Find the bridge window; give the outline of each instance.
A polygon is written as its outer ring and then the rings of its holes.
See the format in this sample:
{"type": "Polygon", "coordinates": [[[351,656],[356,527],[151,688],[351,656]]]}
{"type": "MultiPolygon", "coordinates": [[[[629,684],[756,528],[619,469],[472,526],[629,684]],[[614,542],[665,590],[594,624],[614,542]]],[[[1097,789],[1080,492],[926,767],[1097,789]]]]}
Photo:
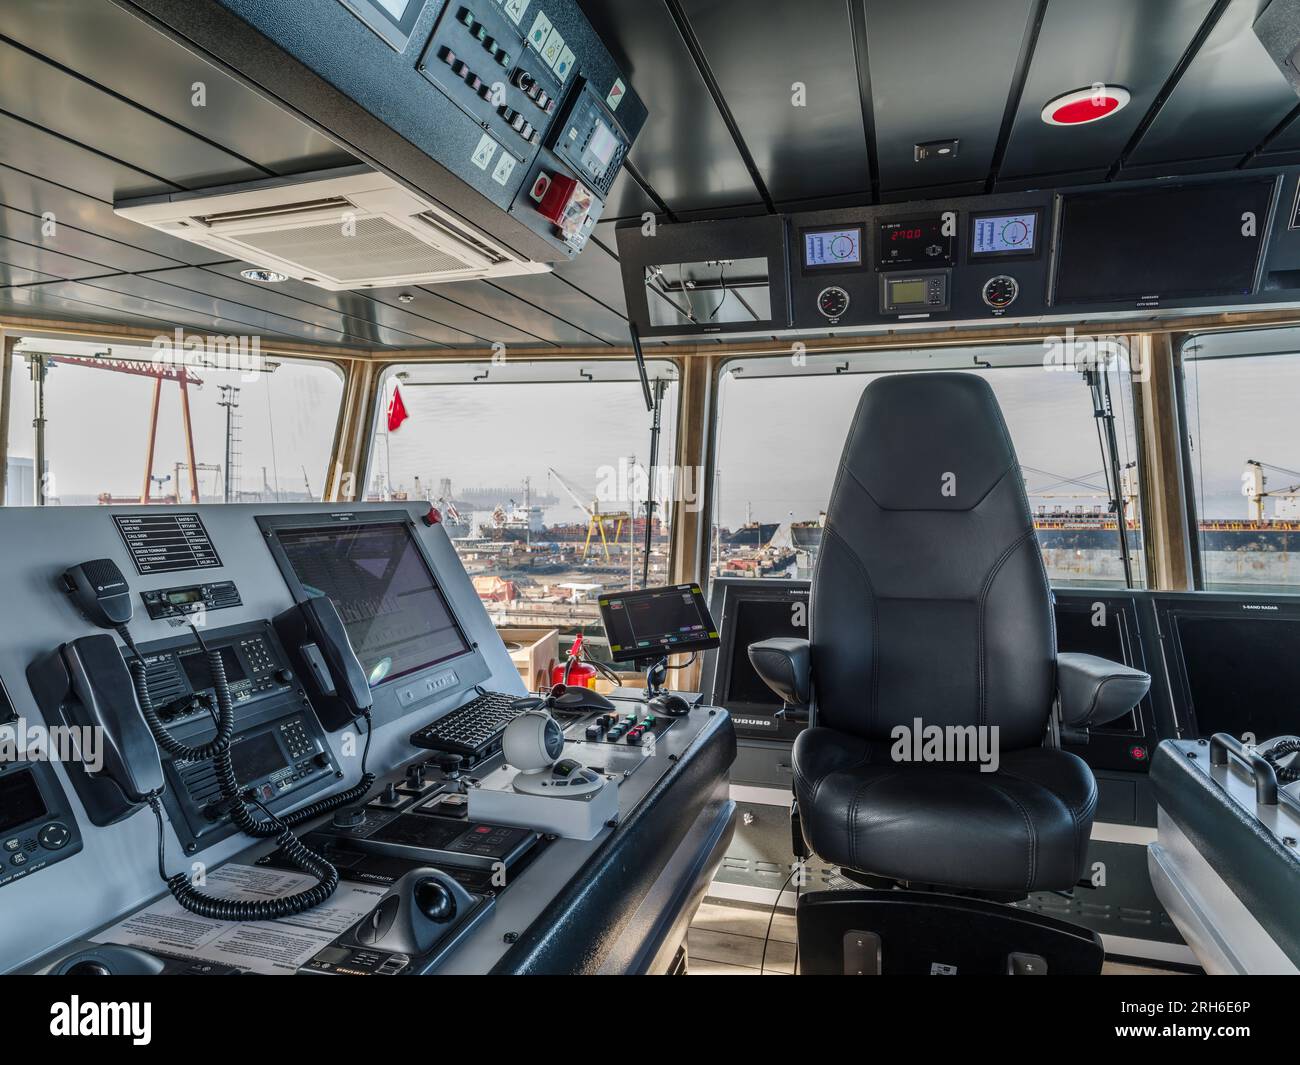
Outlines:
{"type": "Polygon", "coordinates": [[[1300,329],[1274,329],[1191,337],[1183,346],[1183,375],[1188,464],[1194,489],[1194,538],[1199,558],[1200,588],[1221,591],[1300,591],[1300,428],[1296,410],[1300,389],[1300,329]]]}
{"type": "Polygon", "coordinates": [[[321,499],[343,394],[343,373],[332,363],[264,357],[252,344],[199,348],[198,337],[178,349],[28,338],[21,339],[10,353],[5,385],[5,505],[87,505],[112,503],[287,502],[321,499]]]}
{"type": "MultiPolygon", "coordinates": [[[[522,654],[549,631],[600,633],[597,593],[641,585],[646,570],[645,519],[652,426],[635,366],[627,361],[507,361],[392,365],[382,378],[364,496],[370,501],[428,499],[440,509],[446,528],[495,624],[517,633],[506,641],[522,654]]],[[[700,476],[683,476],[674,465],[678,387],[677,367],[666,361],[650,361],[651,387],[660,393],[661,424],[648,569],[651,585],[669,580],[670,530],[675,506],[700,504],[700,476]]]]}
{"type": "Polygon", "coordinates": [[[1132,383],[1122,343],[1078,338],[1066,343],[881,351],[842,355],[802,355],[732,360],[723,365],[719,384],[709,570],[713,575],[780,578],[811,577],[836,467],[861,390],[877,377],[904,369],[959,370],[984,375],[998,396],[1019,457],[1048,575],[1055,585],[1125,585],[1127,580],[1116,510],[1123,509],[1132,585],[1143,584],[1142,530],[1132,383]],[[1094,417],[1094,399],[1113,412],[1116,446],[1112,457],[1103,420],[1094,417]],[[1106,368],[1094,374],[1096,396],[1081,370],[1093,366],[1106,368]]]}

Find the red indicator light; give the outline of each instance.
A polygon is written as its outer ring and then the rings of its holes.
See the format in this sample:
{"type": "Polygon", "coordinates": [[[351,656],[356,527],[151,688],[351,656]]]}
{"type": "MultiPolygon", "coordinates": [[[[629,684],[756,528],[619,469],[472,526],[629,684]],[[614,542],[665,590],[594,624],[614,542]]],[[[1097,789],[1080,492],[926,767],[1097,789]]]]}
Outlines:
{"type": "Polygon", "coordinates": [[[1129,750],[1130,757],[1136,761],[1145,761],[1147,757],[1147,750],[1144,746],[1134,745],[1129,750]]]}
{"type": "Polygon", "coordinates": [[[1042,121],[1050,125],[1065,126],[1084,125],[1107,118],[1124,108],[1130,101],[1130,93],[1122,87],[1097,84],[1091,87],[1067,93],[1048,102],[1041,112],[1042,121]]]}

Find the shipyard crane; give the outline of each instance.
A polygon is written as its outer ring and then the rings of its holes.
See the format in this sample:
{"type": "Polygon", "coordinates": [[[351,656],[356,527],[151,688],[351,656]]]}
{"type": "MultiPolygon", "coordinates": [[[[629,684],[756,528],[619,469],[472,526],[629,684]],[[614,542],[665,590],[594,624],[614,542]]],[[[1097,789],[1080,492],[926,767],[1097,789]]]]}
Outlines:
{"type": "MultiPolygon", "coordinates": [[[[108,352],[88,357],[54,354],[43,356],[46,365],[72,365],[129,375],[147,377],[154,381],[144,475],[139,502],[145,504],[151,502],[152,476],[162,385],[164,381],[175,381],[179,389],[191,488],[191,502],[199,503],[197,468],[188,394],[189,385],[201,386],[204,381],[183,367],[175,367],[111,357],[111,348],[108,352]]],[[[179,501],[179,482],[176,482],[176,496],[179,501]]]]}
{"type": "Polygon", "coordinates": [[[554,477],[579,508],[588,516],[588,528],[581,555],[582,561],[586,560],[594,536],[599,535],[605,560],[610,562],[609,540],[606,535],[606,524],[612,522],[615,526],[613,540],[617,546],[625,522],[632,524],[632,515],[628,512],[601,512],[600,501],[593,497],[589,502],[585,502],[573,485],[557,470],[548,466],[548,475],[554,477]]]}
{"type": "Polygon", "coordinates": [[[1243,493],[1247,499],[1250,510],[1249,519],[1260,523],[1265,520],[1265,497],[1275,497],[1281,499],[1289,499],[1294,503],[1300,495],[1300,482],[1295,483],[1286,488],[1273,490],[1266,490],[1267,479],[1265,469],[1291,477],[1300,478],[1300,471],[1290,469],[1248,458],[1243,476],[1243,493]]]}

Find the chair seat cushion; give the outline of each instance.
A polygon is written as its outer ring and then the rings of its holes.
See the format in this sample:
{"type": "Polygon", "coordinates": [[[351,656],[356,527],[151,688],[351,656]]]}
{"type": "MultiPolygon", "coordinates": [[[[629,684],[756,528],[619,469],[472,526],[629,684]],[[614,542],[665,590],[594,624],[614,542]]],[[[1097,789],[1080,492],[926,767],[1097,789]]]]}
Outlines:
{"type": "Polygon", "coordinates": [[[1096,783],[1087,765],[1071,753],[1039,747],[1001,753],[997,772],[983,773],[973,764],[909,763],[891,759],[891,742],[874,741],[828,728],[811,728],[799,735],[794,747],[795,788],[804,835],[814,851],[827,862],[860,872],[917,883],[995,892],[1069,890],[1082,875],[1097,796],[1096,783]]]}

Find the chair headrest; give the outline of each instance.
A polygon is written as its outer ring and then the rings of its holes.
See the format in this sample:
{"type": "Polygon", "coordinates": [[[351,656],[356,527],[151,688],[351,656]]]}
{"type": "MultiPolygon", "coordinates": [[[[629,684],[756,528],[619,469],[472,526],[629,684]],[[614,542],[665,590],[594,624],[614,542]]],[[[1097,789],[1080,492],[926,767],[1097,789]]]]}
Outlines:
{"type": "Polygon", "coordinates": [[[999,405],[990,385],[981,377],[965,373],[903,373],[877,379],[864,390],[846,443],[843,464],[885,510],[969,510],[976,506],[1017,461],[999,405]]]}

